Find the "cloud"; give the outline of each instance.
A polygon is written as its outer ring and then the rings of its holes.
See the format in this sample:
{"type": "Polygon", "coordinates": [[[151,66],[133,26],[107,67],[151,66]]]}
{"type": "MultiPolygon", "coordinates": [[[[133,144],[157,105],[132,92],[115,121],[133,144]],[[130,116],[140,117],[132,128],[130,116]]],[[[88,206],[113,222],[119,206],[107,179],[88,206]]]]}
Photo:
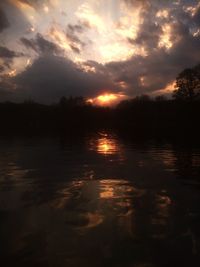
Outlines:
{"type": "Polygon", "coordinates": [[[138,94],[151,93],[167,87],[167,85],[173,82],[180,71],[187,67],[193,66],[199,63],[200,53],[200,37],[193,35],[193,28],[198,27],[196,19],[196,16],[198,16],[199,8],[197,8],[197,1],[190,1],[196,11],[194,16],[187,14],[186,9],[184,8],[187,3],[186,1],[179,1],[180,3],[175,5],[175,2],[169,1],[151,1],[145,0],[143,1],[131,0],[126,2],[127,4],[133,6],[136,4],[141,5],[143,9],[141,13],[142,21],[138,32],[136,38],[127,38],[127,42],[133,46],[138,45],[144,48],[146,55],[134,55],[126,61],[111,62],[106,65],[107,69],[113,75],[115,82],[123,82],[126,86],[126,91],[130,96],[134,96],[138,94]],[[148,9],[146,8],[148,4],[148,9]],[[159,16],[157,15],[159,11],[159,16]]]}
{"type": "Polygon", "coordinates": [[[76,24],[70,24],[70,22],[67,26],[68,30],[70,30],[70,32],[75,33],[83,33],[87,30],[91,28],[90,24],[86,21],[80,21],[76,24]]]}
{"type": "MultiPolygon", "coordinates": [[[[22,73],[11,79],[17,84],[21,97],[25,97],[29,94],[40,101],[53,101],[63,94],[72,95],[94,96],[104,90],[123,93],[133,97],[139,94],[159,92],[173,82],[180,71],[187,67],[193,66],[199,63],[200,53],[200,5],[198,0],[179,0],[175,1],[167,0],[128,0],[116,1],[115,8],[109,0],[106,11],[103,0],[98,1],[98,5],[95,1],[63,1],[59,0],[43,1],[13,0],[8,3],[5,10],[10,24],[9,30],[0,34],[4,39],[4,46],[0,48],[0,55],[4,62],[4,68],[11,65],[13,59],[12,70],[16,68],[18,73],[24,69],[22,73]],[[26,61],[20,58],[20,54],[12,50],[25,51],[33,64],[26,69],[26,61]],[[33,31],[26,34],[32,26],[38,34],[33,31]],[[67,16],[61,16],[61,11],[67,12],[67,16]],[[45,13],[44,8],[47,4],[49,12],[45,13]],[[22,2],[26,5],[14,4],[22,2]],[[34,62],[35,57],[39,58],[34,62]]],[[[6,28],[6,16],[0,18],[0,31],[6,28]]],[[[7,72],[1,68],[1,72],[7,72]]]]}
{"type": "Polygon", "coordinates": [[[49,1],[47,0],[16,0],[19,2],[29,5],[31,7],[36,8],[44,6],[45,4],[49,4],[49,1]]]}
{"type": "Polygon", "coordinates": [[[161,26],[149,20],[144,20],[143,24],[140,27],[139,33],[138,33],[136,38],[134,39],[128,38],[128,40],[131,44],[136,45],[138,45],[144,47],[147,52],[151,52],[149,51],[152,50],[158,47],[160,36],[162,34],[162,30],[161,26]]]}
{"type": "Polygon", "coordinates": [[[78,24],[71,25],[73,24],[68,24],[66,32],[66,37],[68,41],[71,48],[74,52],[79,54],[81,51],[86,45],[86,43],[82,41],[78,35],[79,33],[79,36],[91,27],[89,25],[87,22],[82,22],[81,24],[80,20],[78,24]]]}
{"type": "Polygon", "coordinates": [[[0,71],[1,74],[7,67],[9,69],[13,61],[13,58],[20,56],[15,52],[11,50],[6,47],[0,46],[0,62],[2,65],[0,71]]]}
{"type": "Polygon", "coordinates": [[[85,43],[80,40],[73,32],[68,31],[67,33],[66,31],[66,37],[68,41],[70,46],[74,51],[80,53],[81,51],[81,47],[82,49],[85,45],[85,43]]]}
{"type": "Polygon", "coordinates": [[[73,51],[74,52],[78,54],[82,53],[81,52],[81,51],[76,45],[70,44],[70,47],[73,51]]]}
{"type": "Polygon", "coordinates": [[[38,32],[35,39],[28,39],[24,37],[23,36],[20,40],[23,45],[28,49],[32,49],[33,51],[38,53],[39,54],[50,54],[57,55],[62,54],[62,50],[54,43],[46,39],[40,34],[38,32]]]}
{"type": "Polygon", "coordinates": [[[36,52],[38,52],[37,44],[36,44],[34,39],[28,39],[24,37],[23,37],[21,38],[20,39],[21,43],[28,49],[31,49],[35,51],[36,52]]]}
{"type": "Polygon", "coordinates": [[[5,70],[4,66],[0,66],[0,73],[4,71],[5,70]]]}
{"type": "Polygon", "coordinates": [[[196,10],[196,12],[194,16],[194,20],[197,25],[200,26],[200,3],[198,7],[196,10]]]}
{"type": "Polygon", "coordinates": [[[105,73],[98,71],[98,69],[94,71],[86,70],[80,66],[74,63],[70,60],[65,58],[52,55],[43,55],[37,59],[34,63],[23,72],[12,78],[12,83],[16,85],[17,89],[13,94],[13,99],[19,99],[23,100],[29,98],[33,99],[41,103],[50,103],[58,101],[61,96],[78,96],[93,97],[104,92],[109,90],[112,91],[116,90],[114,85],[105,73]]]}
{"type": "Polygon", "coordinates": [[[1,8],[0,6],[0,33],[5,29],[8,27],[9,27],[9,23],[7,18],[4,12],[1,8]]]}
{"type": "Polygon", "coordinates": [[[0,46],[0,57],[3,58],[11,58],[18,57],[20,54],[8,49],[7,47],[0,46]]]}

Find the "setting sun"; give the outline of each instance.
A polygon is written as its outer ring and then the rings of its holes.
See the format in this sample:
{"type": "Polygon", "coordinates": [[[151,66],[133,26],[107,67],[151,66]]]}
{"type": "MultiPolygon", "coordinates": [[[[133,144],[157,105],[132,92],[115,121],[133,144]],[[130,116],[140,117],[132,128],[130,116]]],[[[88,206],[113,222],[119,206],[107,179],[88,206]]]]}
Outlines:
{"type": "Polygon", "coordinates": [[[110,106],[114,105],[118,103],[122,100],[123,100],[125,96],[121,94],[106,93],[101,95],[100,95],[94,98],[91,98],[87,100],[87,102],[95,105],[104,106],[110,106]]]}
{"type": "Polygon", "coordinates": [[[117,96],[113,94],[103,94],[105,95],[101,95],[97,97],[98,100],[103,103],[108,103],[112,101],[117,99],[117,96]]]}

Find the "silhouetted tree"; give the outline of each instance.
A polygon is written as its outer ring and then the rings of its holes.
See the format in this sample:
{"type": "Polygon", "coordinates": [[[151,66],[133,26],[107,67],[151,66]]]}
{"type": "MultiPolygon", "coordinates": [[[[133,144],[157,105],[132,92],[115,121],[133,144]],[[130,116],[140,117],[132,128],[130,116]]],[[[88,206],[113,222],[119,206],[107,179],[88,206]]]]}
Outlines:
{"type": "Polygon", "coordinates": [[[64,96],[63,95],[60,99],[59,104],[61,107],[65,107],[67,104],[67,98],[64,96]]]}
{"type": "Polygon", "coordinates": [[[155,101],[160,102],[166,101],[167,100],[165,96],[163,95],[159,95],[155,97],[155,101]]]}
{"type": "Polygon", "coordinates": [[[134,99],[135,101],[144,102],[149,102],[151,100],[150,96],[146,94],[141,94],[143,95],[138,96],[134,99]]]}
{"type": "Polygon", "coordinates": [[[176,87],[175,85],[176,90],[173,93],[173,97],[177,100],[188,100],[193,101],[191,100],[199,99],[200,95],[200,65],[198,65],[195,67],[190,69],[186,69],[181,72],[176,79],[176,87]]]}
{"type": "Polygon", "coordinates": [[[71,96],[68,98],[67,98],[64,96],[63,95],[60,99],[59,104],[61,107],[67,107],[71,108],[72,107],[85,106],[86,104],[86,102],[84,98],[82,97],[71,97],[71,96]]]}

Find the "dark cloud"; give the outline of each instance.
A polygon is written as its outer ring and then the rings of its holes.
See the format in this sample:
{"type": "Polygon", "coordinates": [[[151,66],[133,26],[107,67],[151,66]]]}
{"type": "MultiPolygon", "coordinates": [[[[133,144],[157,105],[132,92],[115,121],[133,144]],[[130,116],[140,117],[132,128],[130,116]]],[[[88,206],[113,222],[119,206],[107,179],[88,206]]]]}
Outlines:
{"type": "Polygon", "coordinates": [[[70,44],[70,47],[75,53],[80,54],[81,52],[81,50],[76,46],[72,44],[70,44]]]}
{"type": "Polygon", "coordinates": [[[36,43],[34,39],[28,39],[24,37],[23,36],[20,40],[23,45],[28,49],[31,49],[35,51],[36,52],[38,52],[38,48],[36,43]]]}
{"type": "Polygon", "coordinates": [[[133,40],[133,39],[128,38],[128,40],[131,44],[135,45],[139,45],[145,48],[147,51],[152,50],[158,47],[160,36],[163,32],[161,26],[151,21],[145,20],[144,21],[141,27],[138,35],[136,39],[133,40]]]}
{"type": "Polygon", "coordinates": [[[6,47],[0,46],[0,58],[11,58],[9,59],[16,57],[23,56],[23,54],[21,53],[16,52],[11,50],[6,47]]]}
{"type": "Polygon", "coordinates": [[[161,0],[127,0],[123,0],[126,4],[134,7],[137,6],[150,7],[151,9],[154,8],[158,10],[162,8],[170,7],[177,7],[179,8],[188,5],[197,5],[199,1],[197,0],[161,0]]]}
{"type": "Polygon", "coordinates": [[[80,53],[83,48],[85,47],[86,43],[81,40],[79,36],[76,34],[80,34],[79,35],[84,32],[85,28],[84,26],[80,24],[76,24],[74,25],[68,24],[68,26],[66,32],[66,37],[72,50],[76,53],[80,53]]]}
{"type": "Polygon", "coordinates": [[[10,69],[13,62],[13,59],[19,57],[24,56],[24,54],[20,52],[16,52],[7,48],[8,47],[0,46],[0,58],[2,62],[3,67],[0,67],[0,73],[7,69],[10,69]]]}
{"type": "Polygon", "coordinates": [[[75,32],[82,33],[84,31],[84,27],[83,26],[78,24],[72,25],[73,24],[68,24],[67,28],[68,26],[68,28],[71,32],[75,32]]]}
{"type": "Polygon", "coordinates": [[[76,53],[81,53],[81,51],[86,45],[86,43],[81,40],[81,34],[82,34],[89,29],[90,29],[90,24],[86,21],[78,21],[78,23],[76,24],[68,24],[67,27],[66,33],[66,37],[72,50],[76,53]]]}
{"type": "Polygon", "coordinates": [[[68,30],[72,33],[83,33],[87,30],[91,28],[89,23],[86,21],[80,21],[76,24],[68,24],[67,29],[68,27],[68,30]]]}
{"type": "Polygon", "coordinates": [[[200,6],[199,6],[196,13],[194,17],[194,21],[198,27],[199,25],[200,27],[200,6]]]}
{"type": "Polygon", "coordinates": [[[46,39],[40,34],[38,32],[35,39],[28,39],[24,37],[23,36],[20,40],[25,47],[29,49],[31,49],[39,54],[50,54],[57,55],[62,54],[62,50],[54,43],[46,39]]]}
{"type": "Polygon", "coordinates": [[[83,63],[83,65],[87,67],[91,68],[95,70],[100,74],[109,76],[109,72],[108,74],[107,69],[105,66],[105,65],[102,64],[92,60],[89,60],[83,63]]]}
{"type": "Polygon", "coordinates": [[[68,31],[66,34],[67,39],[71,42],[75,44],[78,44],[82,46],[82,47],[85,46],[85,43],[80,40],[73,32],[68,31]]]}
{"type": "Polygon", "coordinates": [[[111,80],[102,72],[97,71],[95,72],[87,72],[83,70],[83,68],[77,65],[68,59],[61,57],[51,55],[46,55],[39,58],[28,68],[23,72],[17,75],[12,81],[17,86],[18,90],[15,90],[15,98],[23,100],[29,98],[33,99],[39,102],[51,103],[52,102],[58,101],[61,96],[82,96],[91,97],[95,96],[100,93],[109,88],[112,92],[115,88],[111,80]]]}
{"type": "Polygon", "coordinates": [[[4,71],[5,70],[4,66],[0,66],[0,73],[4,71]]]}
{"type": "Polygon", "coordinates": [[[1,8],[0,6],[0,33],[5,29],[8,27],[9,27],[9,23],[7,18],[4,12],[1,8]]]}

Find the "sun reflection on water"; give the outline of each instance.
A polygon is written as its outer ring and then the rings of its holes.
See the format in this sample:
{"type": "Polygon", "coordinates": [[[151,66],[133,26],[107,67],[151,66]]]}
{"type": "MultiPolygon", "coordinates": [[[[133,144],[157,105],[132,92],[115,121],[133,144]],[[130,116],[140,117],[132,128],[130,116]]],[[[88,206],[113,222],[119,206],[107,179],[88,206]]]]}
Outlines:
{"type": "Polygon", "coordinates": [[[116,142],[114,140],[106,138],[107,137],[102,137],[104,138],[99,138],[98,141],[97,148],[97,152],[101,154],[115,154],[118,150],[116,142]]]}
{"type": "Polygon", "coordinates": [[[98,136],[90,140],[89,145],[89,149],[95,151],[99,154],[107,156],[117,155],[122,157],[123,155],[123,151],[121,146],[116,137],[106,133],[99,133],[98,136]]]}

